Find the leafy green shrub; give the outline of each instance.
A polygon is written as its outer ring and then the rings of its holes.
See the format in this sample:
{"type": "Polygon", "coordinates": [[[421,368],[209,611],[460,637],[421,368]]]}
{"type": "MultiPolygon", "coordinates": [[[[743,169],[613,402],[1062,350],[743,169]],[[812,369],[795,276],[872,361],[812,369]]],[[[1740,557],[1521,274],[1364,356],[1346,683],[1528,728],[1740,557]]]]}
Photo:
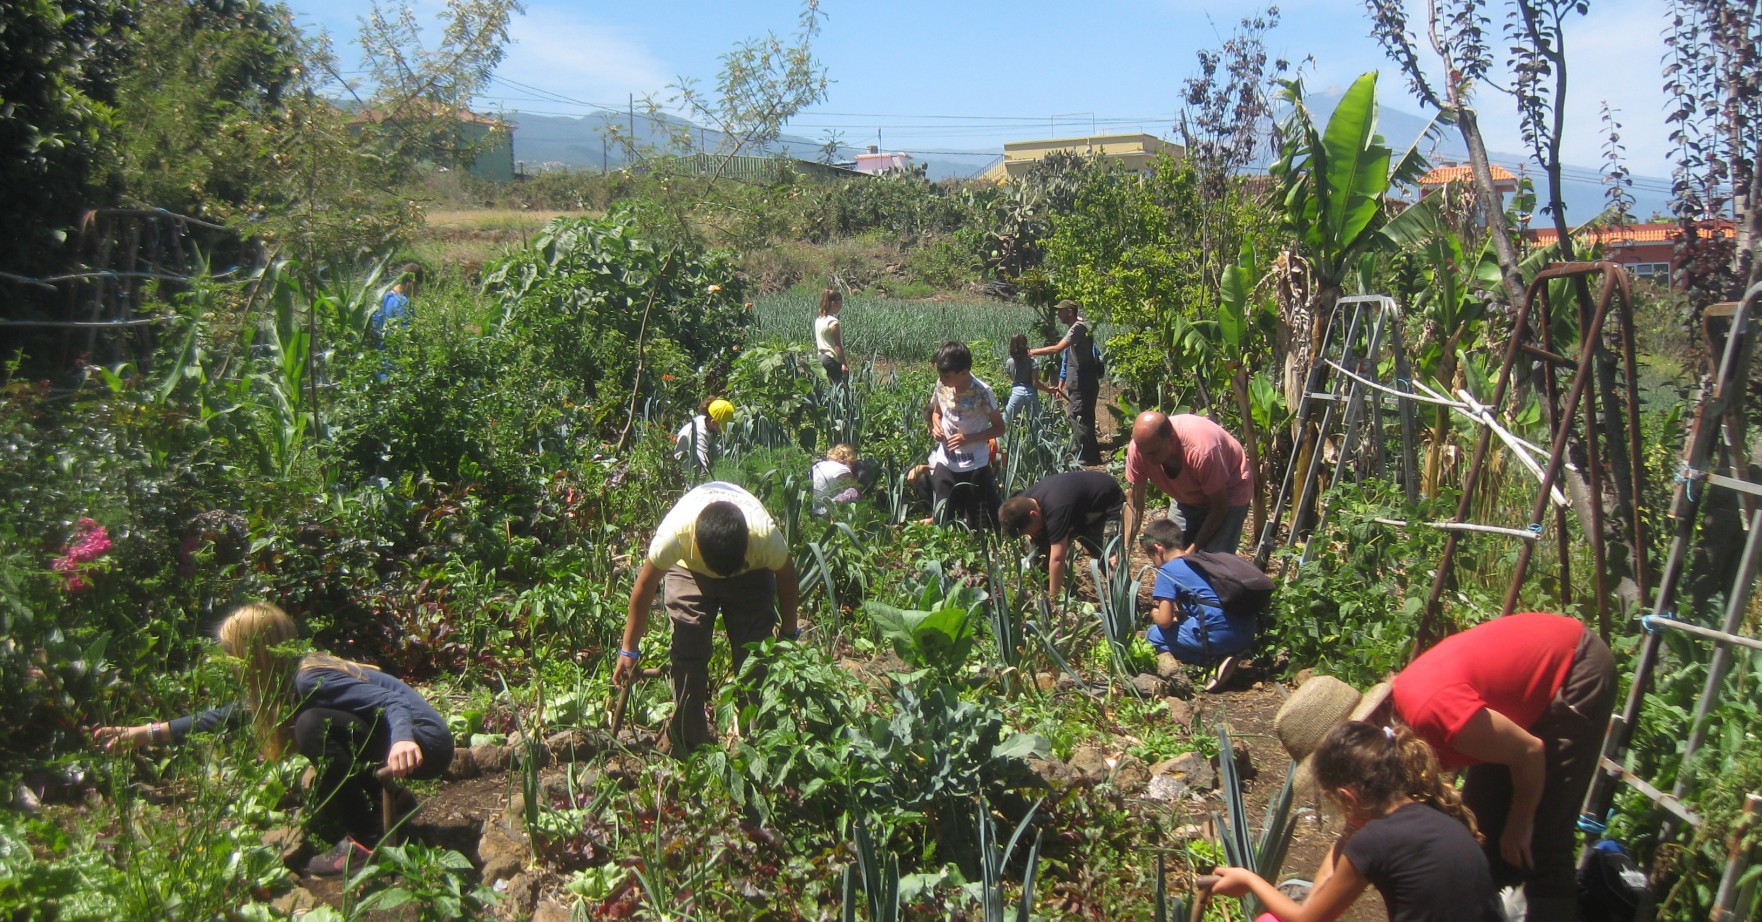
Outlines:
{"type": "Polygon", "coordinates": [[[620,207],[601,220],[556,218],[528,248],[487,270],[483,286],[494,310],[490,329],[519,339],[535,368],[572,385],[582,401],[606,397],[601,414],[608,418],[621,409],[616,397],[630,393],[639,359],[646,365],[641,393],[679,397],[692,393],[691,383],[723,376],[744,335],[745,321],[741,287],[729,253],[703,251],[682,242],[670,246],[642,232],[634,209],[620,207]]]}
{"type": "MultiPolygon", "coordinates": [[[[1428,563],[1437,559],[1445,533],[1417,523],[1444,518],[1441,500],[1403,511],[1357,492],[1350,484],[1340,484],[1330,499],[1329,524],[1323,533],[1310,537],[1310,561],[1299,567],[1291,550],[1282,565],[1298,568],[1280,584],[1270,611],[1261,617],[1259,648],[1297,667],[1309,666],[1364,688],[1405,666],[1433,575],[1428,563]],[[1376,516],[1406,517],[1411,524],[1403,529],[1371,521],[1376,516]]],[[[1472,586],[1464,586],[1464,592],[1479,592],[1472,586]]]]}

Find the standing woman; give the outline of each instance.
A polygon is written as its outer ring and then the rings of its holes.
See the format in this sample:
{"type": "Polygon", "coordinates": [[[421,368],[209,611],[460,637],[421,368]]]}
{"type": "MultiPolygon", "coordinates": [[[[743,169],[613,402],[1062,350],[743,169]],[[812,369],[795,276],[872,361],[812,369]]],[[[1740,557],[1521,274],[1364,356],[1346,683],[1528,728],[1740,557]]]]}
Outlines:
{"type": "Polygon", "coordinates": [[[819,360],[832,384],[843,383],[848,373],[846,359],[838,316],[842,306],[842,294],[828,287],[822,291],[814,327],[815,343],[819,360]]]}
{"type": "Polygon", "coordinates": [[[1022,334],[1015,334],[1009,342],[1009,357],[1005,363],[1011,382],[1011,390],[1004,412],[1005,422],[1013,422],[1017,413],[1026,407],[1035,416],[1041,407],[1037,391],[1056,392],[1039,381],[1036,367],[1030,354],[1027,337],[1022,334]]]}
{"type": "Polygon", "coordinates": [[[392,776],[425,779],[440,777],[452,760],[455,745],[444,720],[421,695],[402,682],[370,666],[321,654],[298,656],[288,649],[299,633],[291,617],[273,604],[249,603],[231,612],[216,631],[222,652],[238,661],[247,700],[165,722],[96,728],[94,738],[106,751],[180,742],[191,733],[233,726],[249,718],[266,759],[280,759],[290,744],[310,760],[318,773],[308,798],[318,816],[342,826],[346,833],[332,849],[311,859],[306,870],[315,876],[332,876],[358,869],[385,831],[379,813],[381,786],[374,772],[383,765],[392,776]]]}

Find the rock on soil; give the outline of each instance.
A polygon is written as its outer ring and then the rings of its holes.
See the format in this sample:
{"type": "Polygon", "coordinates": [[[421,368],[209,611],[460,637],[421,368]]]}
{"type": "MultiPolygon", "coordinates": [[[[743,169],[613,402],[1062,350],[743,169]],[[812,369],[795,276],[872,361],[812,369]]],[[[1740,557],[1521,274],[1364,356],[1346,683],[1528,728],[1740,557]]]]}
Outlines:
{"type": "Polygon", "coordinates": [[[510,760],[510,755],[508,747],[494,744],[485,744],[472,748],[469,752],[469,756],[478,771],[482,773],[493,773],[506,771],[510,760]]]}
{"type": "Polygon", "coordinates": [[[471,749],[461,749],[456,751],[452,760],[443,776],[445,780],[452,781],[473,779],[480,776],[482,771],[479,767],[471,749]]]}
{"type": "Polygon", "coordinates": [[[533,912],[538,902],[539,890],[542,879],[542,875],[536,873],[523,871],[508,880],[504,896],[506,911],[516,918],[533,912]]]}
{"type": "Polygon", "coordinates": [[[1151,779],[1151,772],[1139,758],[1126,754],[1118,760],[1112,775],[1112,783],[1123,792],[1134,793],[1145,787],[1151,779]]]}
{"type": "Polygon", "coordinates": [[[264,833],[262,841],[265,846],[277,850],[284,865],[288,867],[301,867],[315,853],[303,828],[296,826],[274,828],[264,833]]]}
{"type": "Polygon", "coordinates": [[[550,900],[544,900],[539,903],[531,917],[531,922],[570,922],[571,916],[571,911],[560,904],[550,900]]]}
{"type": "Polygon", "coordinates": [[[1079,779],[1091,782],[1099,782],[1107,778],[1110,772],[1106,752],[1094,746],[1081,746],[1074,749],[1068,765],[1079,779]]]}
{"type": "Polygon", "coordinates": [[[321,901],[310,891],[302,887],[295,888],[271,901],[271,905],[278,913],[291,917],[317,909],[321,901]]]}
{"type": "Polygon", "coordinates": [[[509,814],[497,821],[485,823],[478,847],[478,855],[482,865],[482,880],[488,885],[497,881],[512,878],[523,870],[530,848],[525,832],[517,830],[518,824],[517,815],[509,814]]]}
{"type": "Polygon", "coordinates": [[[1157,763],[1149,769],[1152,776],[1149,791],[1154,800],[1177,800],[1192,792],[1204,793],[1213,789],[1217,782],[1217,776],[1210,760],[1195,752],[1190,752],[1157,763]]]}
{"type": "Polygon", "coordinates": [[[1028,768],[1034,774],[1049,788],[1056,791],[1067,787],[1077,779],[1077,774],[1065,763],[1055,759],[1046,760],[1030,757],[1027,761],[1028,768]]]}

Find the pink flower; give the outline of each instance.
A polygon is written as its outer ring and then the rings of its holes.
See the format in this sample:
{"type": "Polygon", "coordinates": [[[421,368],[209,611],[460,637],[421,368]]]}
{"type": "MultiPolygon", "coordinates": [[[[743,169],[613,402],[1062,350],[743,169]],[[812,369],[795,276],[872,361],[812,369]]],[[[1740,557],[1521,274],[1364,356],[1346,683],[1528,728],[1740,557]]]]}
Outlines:
{"type": "Polygon", "coordinates": [[[113,547],[106,528],[93,519],[84,516],[76,521],[77,534],[64,548],[63,556],[51,563],[54,571],[63,574],[68,592],[79,592],[91,586],[82,576],[82,566],[96,561],[113,547]]]}

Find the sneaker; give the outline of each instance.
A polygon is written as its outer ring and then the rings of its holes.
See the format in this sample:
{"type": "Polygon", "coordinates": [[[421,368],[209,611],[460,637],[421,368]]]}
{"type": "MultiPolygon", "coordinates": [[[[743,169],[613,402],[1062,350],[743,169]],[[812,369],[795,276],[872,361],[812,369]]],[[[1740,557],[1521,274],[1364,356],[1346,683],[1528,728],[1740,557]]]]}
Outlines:
{"type": "Polygon", "coordinates": [[[1226,685],[1233,675],[1239,663],[1236,656],[1227,656],[1219,664],[1213,676],[1204,688],[1204,692],[1211,693],[1219,691],[1226,685]]]}
{"type": "Polygon", "coordinates": [[[1156,674],[1160,677],[1166,679],[1179,674],[1183,671],[1183,665],[1173,654],[1166,652],[1159,652],[1156,656],[1156,674]]]}
{"type": "Polygon", "coordinates": [[[316,877],[332,877],[346,875],[351,871],[363,867],[371,854],[371,850],[351,836],[346,835],[329,850],[310,859],[306,868],[308,875],[316,877]]]}

